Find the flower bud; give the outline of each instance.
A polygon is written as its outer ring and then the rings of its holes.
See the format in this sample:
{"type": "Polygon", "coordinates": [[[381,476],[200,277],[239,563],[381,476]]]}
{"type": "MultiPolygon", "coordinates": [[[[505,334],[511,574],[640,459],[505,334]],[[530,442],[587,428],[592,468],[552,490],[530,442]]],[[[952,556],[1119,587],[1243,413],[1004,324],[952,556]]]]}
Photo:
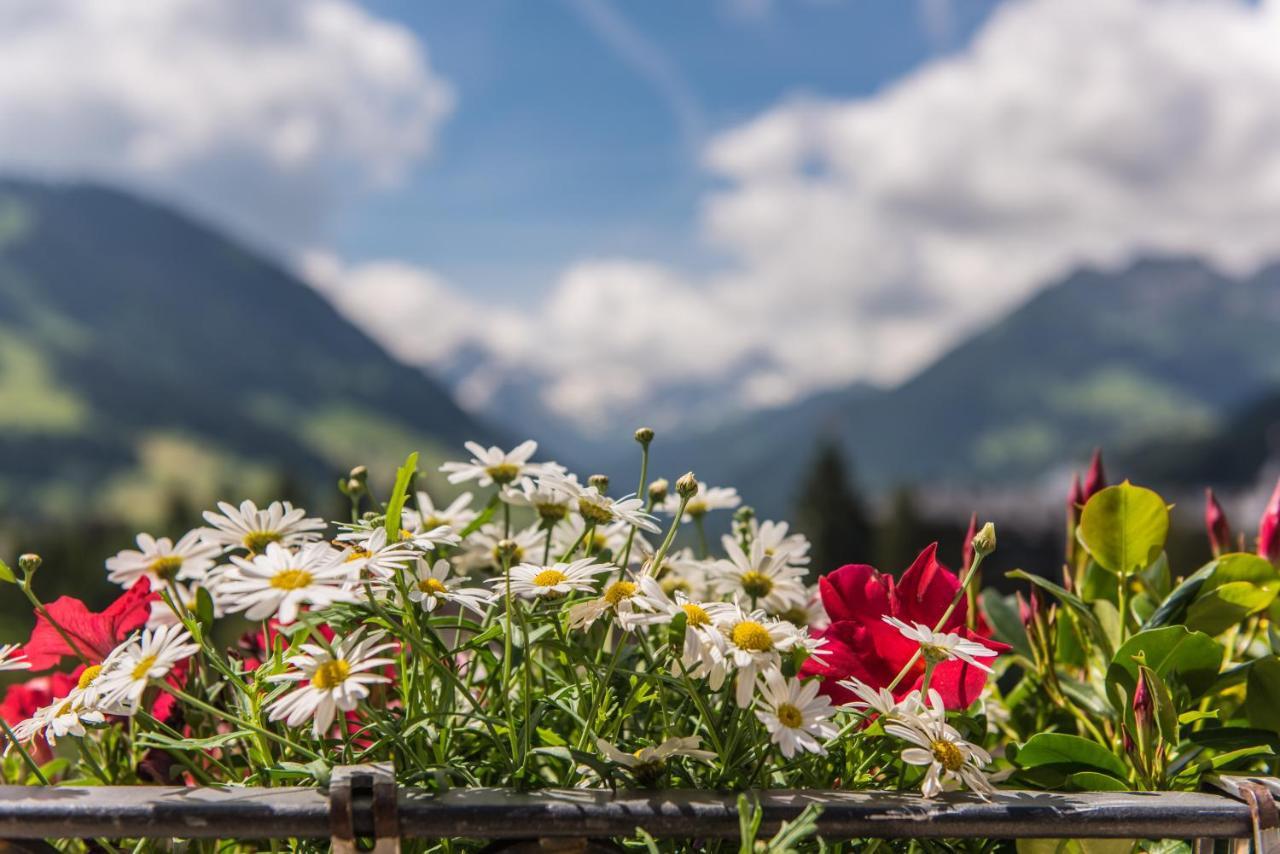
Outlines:
{"type": "Polygon", "coordinates": [[[658,478],[648,485],[648,494],[650,498],[655,504],[661,502],[667,497],[670,486],[669,482],[664,478],[658,478]]]}
{"type": "Polygon", "coordinates": [[[593,474],[588,479],[588,484],[596,489],[599,493],[604,494],[608,491],[610,480],[608,476],[601,474],[593,474]]]}
{"type": "Polygon", "coordinates": [[[973,557],[973,549],[972,542],[977,532],[977,516],[975,511],[971,516],[967,530],[963,541],[961,575],[972,565],[973,557]]]}
{"type": "Polygon", "coordinates": [[[39,569],[42,564],[42,559],[38,554],[32,553],[24,553],[18,559],[18,565],[20,570],[26,574],[30,574],[39,569]]]}
{"type": "Polygon", "coordinates": [[[1257,546],[1257,553],[1275,563],[1280,557],[1280,481],[1278,481],[1259,523],[1257,546]]]}
{"type": "Polygon", "coordinates": [[[517,543],[513,540],[508,538],[504,538],[497,543],[495,549],[495,553],[498,558],[504,562],[508,561],[516,554],[519,547],[517,543]]]}
{"type": "Polygon", "coordinates": [[[1145,672],[1145,668],[1139,667],[1138,679],[1133,698],[1133,708],[1135,725],[1141,735],[1145,737],[1154,732],[1154,702],[1145,672]]]}
{"type": "Polygon", "coordinates": [[[1073,523],[1078,521],[1080,510],[1086,500],[1082,484],[1078,473],[1074,473],[1068,499],[1068,513],[1073,523]]]}
{"type": "Polygon", "coordinates": [[[971,540],[971,544],[974,551],[978,556],[985,557],[993,552],[996,548],[997,543],[995,527],[992,522],[987,522],[971,540]]]}
{"type": "Polygon", "coordinates": [[[361,465],[357,465],[350,470],[348,477],[352,480],[362,482],[367,481],[368,471],[367,466],[361,465]]]}
{"type": "Polygon", "coordinates": [[[1215,557],[1231,549],[1231,534],[1229,525],[1225,512],[1220,504],[1211,488],[1206,488],[1205,523],[1212,552],[1215,557]]]}
{"type": "Polygon", "coordinates": [[[678,479],[676,483],[676,490],[678,495],[685,498],[691,497],[698,493],[699,484],[691,470],[678,479]]]}
{"type": "Polygon", "coordinates": [[[1082,504],[1098,492],[1107,487],[1107,482],[1100,449],[1095,449],[1091,462],[1083,483],[1083,499],[1082,504]]]}
{"type": "Polygon", "coordinates": [[[648,427],[641,427],[636,430],[634,434],[635,440],[643,446],[647,447],[652,441],[655,434],[653,429],[648,427]]]}

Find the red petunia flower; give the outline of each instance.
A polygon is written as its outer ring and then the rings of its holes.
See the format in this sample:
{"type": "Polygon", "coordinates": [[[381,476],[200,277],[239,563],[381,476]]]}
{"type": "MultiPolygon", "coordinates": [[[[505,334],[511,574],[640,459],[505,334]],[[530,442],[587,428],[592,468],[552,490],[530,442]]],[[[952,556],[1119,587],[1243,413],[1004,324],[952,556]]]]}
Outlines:
{"type": "Polygon", "coordinates": [[[90,663],[99,663],[132,632],[145,624],[149,616],[151,603],[160,597],[151,592],[149,580],[144,577],[100,613],[90,612],[83,601],[69,596],[63,596],[44,607],[50,617],[62,631],[50,624],[43,615],[37,614],[35,627],[23,650],[33,670],[42,670],[55,666],[65,657],[87,658],[90,663]],[[68,645],[64,632],[74,644],[75,650],[68,645]]]}
{"type": "MultiPolygon", "coordinates": [[[[819,634],[827,643],[804,662],[802,676],[822,676],[820,691],[841,704],[857,699],[853,693],[836,683],[852,676],[874,688],[887,687],[918,651],[918,646],[881,618],[888,616],[934,628],[960,591],[960,579],[937,560],[935,543],[924,550],[898,581],[868,565],[845,565],[818,580],[823,603],[832,623],[819,634]]],[[[966,708],[981,694],[988,673],[963,661],[951,660],[935,666],[929,687],[937,690],[948,709],[966,708]]],[[[955,633],[998,652],[1008,651],[1009,646],[989,639],[990,630],[981,618],[976,632],[966,629],[967,603],[962,595],[954,611],[940,630],[955,633]]],[[[921,686],[925,666],[923,660],[918,660],[894,692],[898,699],[921,686]]]]}

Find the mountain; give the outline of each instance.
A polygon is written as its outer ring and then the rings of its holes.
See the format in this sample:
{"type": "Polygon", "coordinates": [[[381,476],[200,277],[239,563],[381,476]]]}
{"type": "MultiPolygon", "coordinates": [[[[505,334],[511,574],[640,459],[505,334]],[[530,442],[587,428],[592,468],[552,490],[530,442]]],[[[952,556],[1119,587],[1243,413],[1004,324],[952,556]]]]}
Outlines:
{"type": "Polygon", "coordinates": [[[444,388],[418,371],[397,362],[332,309],[317,293],[280,267],[179,212],[106,187],[0,180],[0,506],[7,515],[64,515],[91,508],[143,519],[155,518],[165,502],[177,498],[205,505],[214,498],[262,495],[281,487],[282,473],[305,492],[321,487],[332,493],[336,477],[356,462],[390,468],[411,449],[452,454],[465,438],[492,439],[494,432],[462,411],[444,388]]]}
{"type": "Polygon", "coordinates": [[[862,388],[824,394],[784,409],[762,413],[662,450],[658,463],[667,472],[696,464],[712,479],[730,481],[755,494],[763,510],[784,513],[818,435],[837,438],[855,461],[861,481],[880,491],[901,482],[996,486],[1036,479],[1098,445],[1122,451],[1162,439],[1207,436],[1233,411],[1280,385],[1280,350],[1274,339],[1280,324],[1280,267],[1269,267],[1243,280],[1228,277],[1191,258],[1145,259],[1119,271],[1082,270],[1049,287],[990,328],[965,341],[903,385],[877,394],[862,388]]]}

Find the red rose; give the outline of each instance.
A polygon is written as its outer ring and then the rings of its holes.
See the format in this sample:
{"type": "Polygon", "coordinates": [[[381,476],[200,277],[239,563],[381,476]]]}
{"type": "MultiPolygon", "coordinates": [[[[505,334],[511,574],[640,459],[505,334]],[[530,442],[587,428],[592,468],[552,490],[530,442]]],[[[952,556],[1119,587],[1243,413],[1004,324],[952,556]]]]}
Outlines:
{"type": "MultiPolygon", "coordinates": [[[[832,624],[818,634],[826,643],[802,665],[802,676],[822,676],[820,691],[841,704],[857,699],[854,694],[836,683],[852,676],[874,688],[887,688],[920,647],[882,619],[887,616],[933,628],[958,595],[961,580],[936,559],[936,543],[926,548],[898,581],[868,565],[846,565],[819,579],[820,594],[832,624]]],[[[938,691],[948,709],[966,708],[981,694],[988,673],[959,660],[949,660],[935,666],[929,687],[938,691]]],[[[980,618],[977,631],[966,629],[967,604],[961,595],[953,612],[940,630],[954,633],[1001,653],[1010,647],[989,639],[990,630],[980,618]]],[[[921,686],[925,663],[919,658],[895,690],[898,699],[921,686]]]]}

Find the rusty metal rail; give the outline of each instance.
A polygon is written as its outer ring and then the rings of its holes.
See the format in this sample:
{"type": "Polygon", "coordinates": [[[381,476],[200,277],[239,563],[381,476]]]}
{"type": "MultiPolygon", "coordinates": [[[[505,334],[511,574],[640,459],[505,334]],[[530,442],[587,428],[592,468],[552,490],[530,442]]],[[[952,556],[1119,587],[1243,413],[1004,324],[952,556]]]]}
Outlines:
{"type": "MultiPolygon", "coordinates": [[[[550,790],[526,793],[500,789],[460,789],[441,794],[391,788],[394,801],[377,804],[378,797],[347,795],[342,819],[332,819],[338,804],[323,790],[294,788],[48,787],[0,787],[0,839],[101,837],[270,838],[334,837],[368,836],[378,823],[404,838],[463,837],[490,839],[629,836],[639,827],[664,838],[730,838],[738,835],[737,795],[686,790],[633,791],[550,790]]],[[[988,803],[961,793],[930,800],[899,793],[792,790],[757,792],[767,829],[796,816],[810,802],[823,805],[818,831],[827,839],[915,837],[1246,838],[1253,834],[1253,820],[1249,805],[1229,797],[1204,793],[1099,793],[1065,794],[1023,791],[1002,791],[988,803]]]]}

